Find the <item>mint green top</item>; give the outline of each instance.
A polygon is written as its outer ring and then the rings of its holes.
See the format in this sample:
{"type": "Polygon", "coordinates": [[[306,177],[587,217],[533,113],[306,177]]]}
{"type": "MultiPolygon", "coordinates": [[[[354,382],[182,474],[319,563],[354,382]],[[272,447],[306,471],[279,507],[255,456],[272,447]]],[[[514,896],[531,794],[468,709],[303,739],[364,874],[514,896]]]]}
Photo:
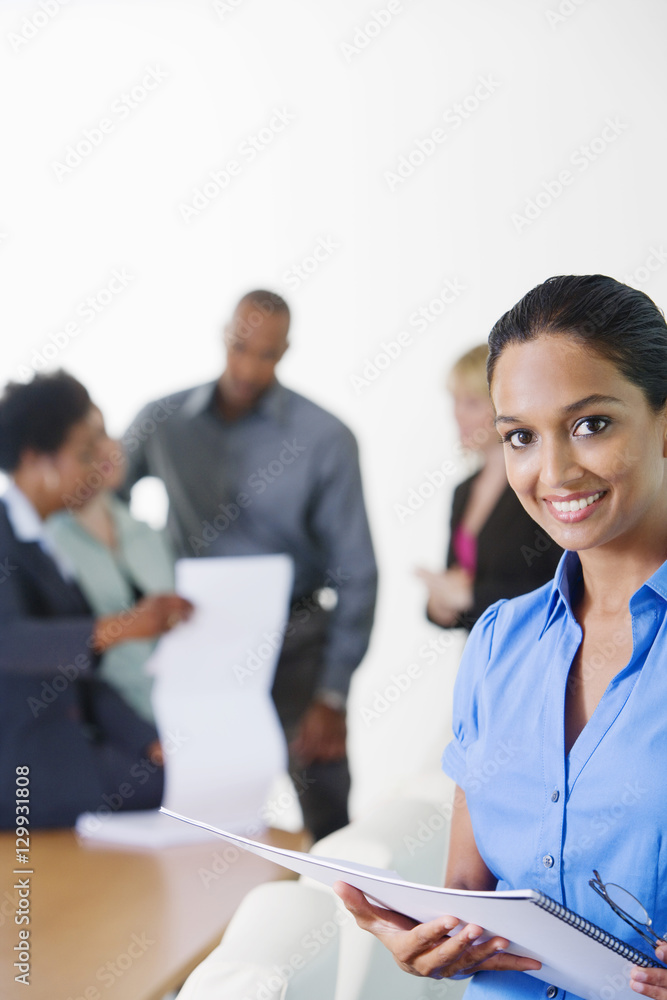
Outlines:
{"type": "MultiPolygon", "coordinates": [[[[46,521],[46,530],[57,547],[70,560],[77,581],[96,616],[115,614],[136,604],[132,583],[145,595],[174,591],[173,555],[164,535],[147,524],[132,517],[126,504],[110,494],[108,501],[115,527],[117,546],[113,550],[88,533],[70,513],[63,511],[55,514],[46,521]]],[[[120,643],[103,654],[98,674],[117,690],[138,714],[153,723],[154,719],[151,703],[152,678],[145,671],[145,664],[155,645],[154,639],[120,643]]]]}

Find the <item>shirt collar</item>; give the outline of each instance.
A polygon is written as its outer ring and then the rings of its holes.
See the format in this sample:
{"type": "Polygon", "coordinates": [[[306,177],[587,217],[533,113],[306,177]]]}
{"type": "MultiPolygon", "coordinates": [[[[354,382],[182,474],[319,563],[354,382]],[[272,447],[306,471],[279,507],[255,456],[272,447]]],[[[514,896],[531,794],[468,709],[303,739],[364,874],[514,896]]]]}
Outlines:
{"type": "Polygon", "coordinates": [[[69,558],[57,548],[49,535],[45,523],[40,517],[34,505],[15,483],[11,482],[2,497],[12,529],[18,541],[30,543],[37,543],[40,547],[56,564],[64,579],[70,580],[75,576],[73,566],[69,558]]]}
{"type": "Polygon", "coordinates": [[[276,379],[273,384],[260,398],[254,411],[261,415],[277,421],[282,421],[286,415],[287,390],[276,379]]]}
{"type": "Polygon", "coordinates": [[[553,622],[561,608],[573,621],[577,622],[572,607],[572,601],[581,581],[582,573],[580,561],[576,552],[565,551],[558,564],[552,585],[550,597],[547,606],[544,625],[540,634],[540,639],[553,622]]]}
{"type": "Polygon", "coordinates": [[[24,542],[43,542],[45,537],[44,525],[36,509],[28,498],[15,483],[11,482],[3,495],[3,499],[12,528],[17,539],[24,542]]]}
{"type": "MultiPolygon", "coordinates": [[[[284,419],[286,410],[287,390],[276,379],[273,384],[264,392],[254,407],[241,419],[254,414],[280,422],[284,419]]],[[[208,411],[215,412],[215,397],[219,381],[216,380],[193,389],[183,406],[182,412],[193,417],[208,411]]]]}
{"type": "Polygon", "coordinates": [[[212,404],[214,395],[217,385],[217,381],[213,381],[192,389],[183,403],[180,411],[185,415],[191,417],[197,416],[209,409],[212,404]]]}
{"type": "Polygon", "coordinates": [[[655,606],[655,594],[663,601],[667,603],[667,562],[664,562],[658,569],[634,594],[630,601],[630,609],[631,613],[636,613],[644,609],[647,604],[655,606]]]}
{"type": "MultiPolygon", "coordinates": [[[[581,581],[582,575],[580,560],[575,552],[565,551],[560,561],[556,571],[546,612],[545,621],[540,638],[556,618],[559,608],[563,608],[573,621],[576,621],[572,606],[572,601],[581,581]]],[[[667,603],[667,560],[633,595],[629,601],[631,614],[636,614],[648,606],[654,606],[656,594],[663,602],[667,603]]]]}

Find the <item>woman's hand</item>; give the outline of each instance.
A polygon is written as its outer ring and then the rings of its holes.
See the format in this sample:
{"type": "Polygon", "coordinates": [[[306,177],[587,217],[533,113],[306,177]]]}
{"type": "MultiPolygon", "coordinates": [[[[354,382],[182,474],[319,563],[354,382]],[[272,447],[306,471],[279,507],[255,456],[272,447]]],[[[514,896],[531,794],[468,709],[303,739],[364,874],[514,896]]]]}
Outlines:
{"type": "Polygon", "coordinates": [[[160,594],[143,598],[134,607],[115,615],[104,616],[96,621],[93,639],[94,648],[99,653],[122,642],[152,638],[156,638],[190,617],[194,609],[192,603],[176,594],[160,594]]]}
{"type": "Polygon", "coordinates": [[[433,621],[445,627],[453,625],[461,613],[472,607],[474,599],[473,590],[473,577],[465,570],[460,567],[454,567],[438,574],[421,568],[416,569],[416,575],[423,580],[428,589],[428,603],[427,608],[429,616],[433,621]]]}
{"type": "MultiPolygon", "coordinates": [[[[635,991],[655,1000],[667,1000],[667,969],[659,968],[642,968],[634,966],[631,972],[630,985],[635,991]]],[[[661,943],[654,949],[657,960],[667,965],[667,944],[661,943]]]]}
{"type": "Polygon", "coordinates": [[[464,925],[455,935],[448,936],[461,923],[456,917],[446,916],[421,924],[392,911],[388,911],[369,902],[359,890],[339,881],[332,886],[361,928],[374,934],[389,950],[400,967],[405,971],[415,975],[439,979],[455,976],[467,976],[481,970],[526,971],[541,968],[540,961],[504,953],[509,944],[507,939],[495,936],[481,943],[476,943],[483,934],[482,928],[473,924],[464,925]]]}

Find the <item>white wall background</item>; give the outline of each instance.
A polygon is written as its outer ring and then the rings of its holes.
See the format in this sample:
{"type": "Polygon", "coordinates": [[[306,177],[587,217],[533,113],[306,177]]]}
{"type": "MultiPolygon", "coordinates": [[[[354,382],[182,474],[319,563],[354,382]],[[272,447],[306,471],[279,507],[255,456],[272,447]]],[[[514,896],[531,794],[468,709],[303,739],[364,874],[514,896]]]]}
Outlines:
{"type": "MultiPolygon", "coordinates": [[[[371,652],[355,680],[350,716],[357,812],[382,797],[424,765],[435,766],[448,728],[448,694],[461,645],[456,638],[432,666],[423,645],[444,635],[423,620],[423,590],[411,574],[415,564],[441,565],[453,475],[416,512],[401,519],[394,508],[451,456],[456,437],[441,383],[451,360],[485,336],[497,317],[534,284],[555,273],[605,272],[643,287],[662,306],[667,305],[664,103],[667,87],[664,47],[667,7],[659,0],[298,0],[32,0],[0,3],[0,133],[2,137],[0,231],[1,380],[24,377],[46,357],[81,377],[103,409],[111,430],[120,433],[139,407],[153,397],[216,376],[221,366],[220,328],[238,295],[262,284],[284,292],[294,309],[293,349],[282,364],[281,378],[346,419],[360,439],[369,511],[383,579],[371,652]],[[412,341],[369,385],[353,384],[372,357],[406,330],[412,341]],[[223,191],[210,185],[207,206],[195,215],[181,208],[232,159],[240,166],[223,191]],[[292,120],[250,159],[248,141],[270,124],[276,108],[292,120]],[[412,662],[422,672],[392,704],[376,700],[412,662]],[[302,281],[295,270],[323,239],[332,249],[302,281]],[[107,304],[106,288],[114,270],[125,272],[127,285],[107,304]],[[416,165],[404,180],[388,177],[409,154],[416,165]],[[463,290],[447,305],[437,300],[447,281],[463,290]],[[153,91],[134,91],[151,69],[153,91]],[[413,313],[424,306],[430,320],[418,328],[413,313]],[[84,140],[107,119],[96,147],[84,140]],[[66,151],[82,142],[79,164],[66,151]],[[97,295],[97,314],[84,304],[97,295]],[[424,142],[436,128],[439,142],[424,142]]],[[[141,509],[159,520],[160,497],[144,491],[141,509]]]]}

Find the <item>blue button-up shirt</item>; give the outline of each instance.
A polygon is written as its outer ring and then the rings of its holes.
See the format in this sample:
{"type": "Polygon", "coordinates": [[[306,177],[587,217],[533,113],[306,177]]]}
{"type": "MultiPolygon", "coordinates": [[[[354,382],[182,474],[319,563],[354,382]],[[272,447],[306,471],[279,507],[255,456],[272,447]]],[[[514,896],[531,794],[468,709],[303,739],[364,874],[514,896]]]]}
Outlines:
{"type": "MultiPolygon", "coordinates": [[[[667,562],[631,598],[633,650],[630,662],[613,679],[567,757],[564,748],[564,711],[567,676],[583,635],[572,609],[582,584],[581,564],[576,553],[564,553],[553,582],[532,593],[491,606],[472,631],[461,662],[454,695],[454,737],[442,756],[444,769],[465,791],[479,853],[498,880],[498,889],[538,889],[639,949],[651,953],[650,947],[587,884],[595,867],[604,881],[620,884],[645,904],[659,935],[667,929],[667,728],[667,562]]],[[[475,975],[467,995],[488,991],[495,997],[545,997],[548,985],[523,973],[488,973],[475,975]]],[[[601,668],[616,646],[613,634],[587,662],[588,669],[601,668]]]]}

